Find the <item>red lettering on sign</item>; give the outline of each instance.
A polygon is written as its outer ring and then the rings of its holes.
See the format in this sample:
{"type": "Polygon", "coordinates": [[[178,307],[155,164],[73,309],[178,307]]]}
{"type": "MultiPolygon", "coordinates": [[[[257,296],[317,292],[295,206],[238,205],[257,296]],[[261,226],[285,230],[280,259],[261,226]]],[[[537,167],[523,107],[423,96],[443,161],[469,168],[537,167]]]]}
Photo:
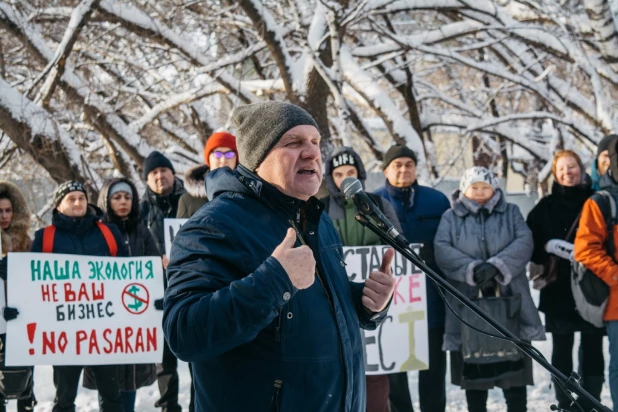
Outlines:
{"type": "Polygon", "coordinates": [[[409,293],[410,303],[417,302],[421,300],[421,297],[417,296],[414,296],[414,290],[420,287],[420,282],[416,281],[420,275],[418,274],[414,274],[409,276],[409,293]]]}
{"type": "Polygon", "coordinates": [[[57,295],[56,284],[43,284],[42,286],[41,284],[42,301],[57,302],[58,300],[57,295]]]}
{"type": "Polygon", "coordinates": [[[79,355],[81,354],[81,343],[86,340],[88,336],[86,332],[82,330],[80,330],[76,332],[76,354],[79,355]]]}
{"type": "Polygon", "coordinates": [[[107,346],[103,348],[104,353],[109,354],[113,352],[113,344],[111,340],[109,339],[109,335],[113,332],[108,328],[103,331],[103,338],[106,342],[107,346]]]}

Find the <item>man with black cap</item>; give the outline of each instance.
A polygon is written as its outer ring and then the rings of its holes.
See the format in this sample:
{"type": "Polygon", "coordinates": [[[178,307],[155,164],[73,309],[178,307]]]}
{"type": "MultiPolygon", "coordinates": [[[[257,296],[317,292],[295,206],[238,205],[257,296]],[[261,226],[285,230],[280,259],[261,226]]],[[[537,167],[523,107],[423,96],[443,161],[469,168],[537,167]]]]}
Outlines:
{"type": "MultiPolygon", "coordinates": [[[[164,229],[164,218],[176,218],[179,200],[181,196],[185,193],[182,181],[176,178],[174,168],[170,160],[158,151],[154,151],[144,160],[143,173],[147,183],[147,188],[140,203],[140,215],[142,222],[151,232],[161,255],[164,269],[166,269],[168,262],[168,258],[165,254],[164,229]]],[[[160,394],[160,399],[155,403],[156,407],[162,408],[162,412],[180,412],[182,409],[178,403],[179,381],[177,370],[177,359],[170,350],[166,342],[164,346],[162,363],[157,365],[157,377],[160,394]]]]}
{"type": "Polygon", "coordinates": [[[323,213],[323,204],[314,198],[322,181],[319,130],[313,118],[302,108],[283,102],[265,102],[238,107],[233,114],[240,164],[236,170],[221,168],[208,173],[206,185],[210,201],[185,224],[176,236],[168,269],[169,283],[164,302],[164,332],[171,348],[179,358],[192,363],[196,396],[196,411],[347,411],[360,412],[365,410],[365,386],[363,346],[358,326],[372,330],[385,318],[395,283],[389,270],[395,252],[391,249],[385,254],[380,271],[373,272],[364,284],[350,282],[347,277],[340,239],[329,217],[323,213]]]}
{"type": "MultiPolygon", "coordinates": [[[[384,187],[375,192],[392,204],[402,227],[404,236],[412,243],[418,243],[423,245],[420,251],[420,256],[436,273],[440,272],[435,262],[433,250],[434,239],[442,214],[451,207],[446,196],[432,188],[418,184],[416,177],[417,156],[414,151],[404,145],[394,145],[386,152],[383,162],[383,170],[386,177],[386,182],[384,187]]],[[[446,405],[445,377],[446,373],[446,353],[442,351],[445,316],[444,304],[434,284],[428,280],[426,286],[428,329],[429,369],[419,372],[419,398],[421,412],[444,412],[446,405]]],[[[390,399],[392,412],[409,412],[413,411],[406,372],[389,375],[390,381],[390,399]]]]}
{"type": "Polygon", "coordinates": [[[609,148],[614,146],[618,138],[618,135],[612,134],[604,137],[598,142],[596,157],[591,166],[591,170],[592,188],[597,191],[600,190],[600,183],[601,177],[608,171],[610,164],[609,148]]]}
{"type": "MultiPolygon", "coordinates": [[[[76,181],[69,181],[60,185],[56,190],[54,199],[55,205],[51,226],[36,231],[31,252],[70,254],[96,256],[129,256],[117,226],[101,223],[94,208],[88,204],[87,193],[83,185],[76,181]]],[[[75,412],[75,400],[83,366],[54,366],[54,384],[56,388],[56,395],[54,401],[53,412],[75,412]]],[[[90,367],[94,373],[100,398],[100,410],[106,412],[124,412],[124,405],[116,377],[116,366],[110,365],[95,365],[90,367]]]]}

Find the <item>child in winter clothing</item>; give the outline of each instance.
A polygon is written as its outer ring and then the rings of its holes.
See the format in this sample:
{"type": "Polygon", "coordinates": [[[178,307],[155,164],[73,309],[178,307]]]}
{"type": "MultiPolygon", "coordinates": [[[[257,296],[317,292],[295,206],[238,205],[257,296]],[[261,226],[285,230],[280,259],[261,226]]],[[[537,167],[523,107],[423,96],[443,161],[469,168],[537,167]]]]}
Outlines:
{"type": "MultiPolygon", "coordinates": [[[[484,167],[473,167],[464,173],[459,188],[452,196],[452,208],[443,215],[434,241],[436,262],[449,281],[469,298],[476,298],[481,288],[484,296],[493,295],[498,287],[501,296],[521,295],[520,328],[520,338],[527,340],[545,340],[544,330],[530,294],[525,268],[532,252],[532,236],[517,206],[506,202],[495,175],[484,167]]],[[[524,357],[524,367],[507,377],[477,381],[467,379],[463,375],[463,358],[461,354],[461,324],[454,314],[447,312],[443,350],[451,350],[451,368],[452,382],[466,390],[469,412],[486,412],[487,391],[495,386],[503,389],[509,412],[526,411],[526,385],[533,385],[532,366],[530,358],[524,357]]],[[[448,300],[452,308],[458,312],[459,306],[451,295],[448,300]]]]}

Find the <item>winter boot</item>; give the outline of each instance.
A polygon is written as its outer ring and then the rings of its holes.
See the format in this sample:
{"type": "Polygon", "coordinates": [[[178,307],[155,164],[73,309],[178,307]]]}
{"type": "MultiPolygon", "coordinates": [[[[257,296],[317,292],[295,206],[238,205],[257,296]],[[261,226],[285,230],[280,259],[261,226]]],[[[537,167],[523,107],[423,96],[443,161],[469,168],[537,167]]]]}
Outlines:
{"type": "Polygon", "coordinates": [[[552,376],[552,381],[556,394],[556,399],[558,403],[558,408],[565,411],[571,411],[571,405],[572,401],[562,388],[558,385],[552,376]]]}
{"type": "Polygon", "coordinates": [[[600,400],[601,396],[601,393],[604,381],[604,376],[587,376],[582,378],[582,385],[585,390],[592,395],[595,399],[600,400]]]}

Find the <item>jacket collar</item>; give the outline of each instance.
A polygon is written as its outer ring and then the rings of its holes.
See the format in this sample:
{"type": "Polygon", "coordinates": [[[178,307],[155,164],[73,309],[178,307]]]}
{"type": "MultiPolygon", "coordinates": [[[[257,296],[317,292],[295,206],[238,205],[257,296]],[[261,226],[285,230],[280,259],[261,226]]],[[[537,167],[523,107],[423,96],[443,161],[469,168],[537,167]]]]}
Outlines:
{"type": "Polygon", "coordinates": [[[162,196],[154,192],[147,186],[144,194],[142,198],[148,200],[152,204],[158,205],[163,204],[166,202],[170,204],[173,197],[179,197],[184,191],[184,186],[181,180],[176,177],[174,179],[174,186],[172,192],[168,195],[162,196]]]}
{"type": "Polygon", "coordinates": [[[53,212],[52,223],[57,229],[68,232],[77,236],[82,236],[87,232],[99,221],[99,217],[95,215],[94,210],[89,207],[85,216],[77,218],[78,217],[70,217],[56,211],[53,212]]]}
{"type": "Polygon", "coordinates": [[[453,211],[459,216],[463,217],[469,214],[478,214],[483,210],[487,211],[490,215],[495,212],[500,213],[505,213],[507,202],[505,201],[503,193],[501,189],[497,189],[492,197],[485,205],[481,206],[476,202],[465,197],[458,188],[453,193],[451,198],[453,211]]]}
{"type": "Polygon", "coordinates": [[[418,182],[416,179],[411,186],[404,188],[399,188],[391,185],[387,179],[385,185],[387,191],[392,198],[398,200],[403,200],[406,196],[410,196],[411,204],[413,199],[415,190],[418,186],[418,182]]]}

